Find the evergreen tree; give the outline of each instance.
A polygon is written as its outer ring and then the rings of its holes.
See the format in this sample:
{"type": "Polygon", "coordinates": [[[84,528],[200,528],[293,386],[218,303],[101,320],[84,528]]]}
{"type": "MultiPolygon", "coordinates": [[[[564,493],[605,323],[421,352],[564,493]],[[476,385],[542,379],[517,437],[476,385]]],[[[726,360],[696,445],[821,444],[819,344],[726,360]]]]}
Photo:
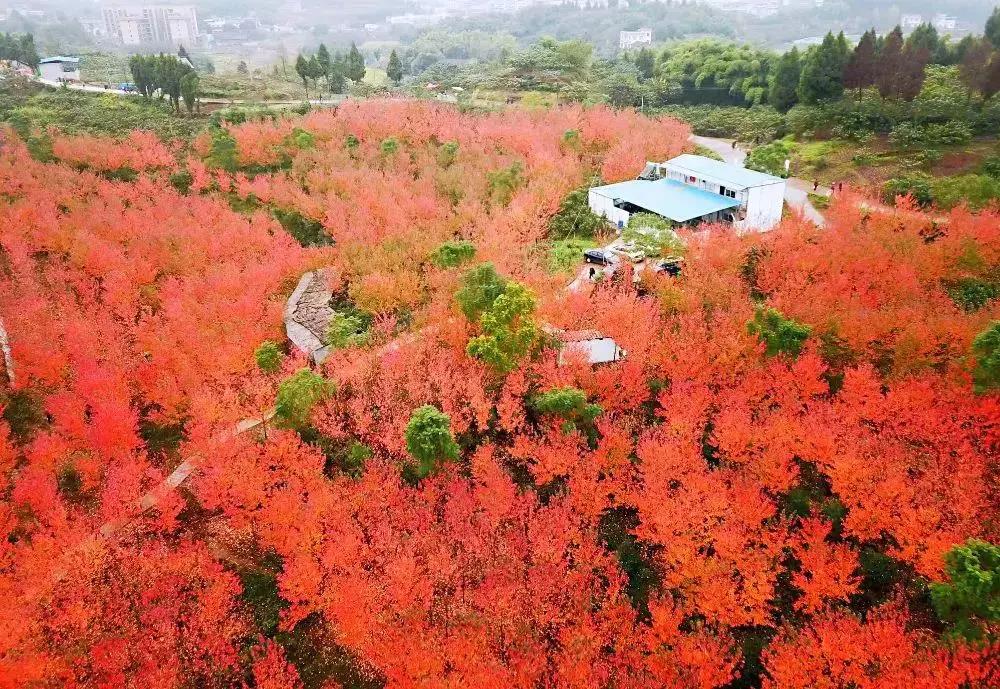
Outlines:
{"type": "Polygon", "coordinates": [[[901,29],[898,25],[885,39],[877,57],[877,66],[875,83],[883,99],[891,97],[897,93],[898,75],[902,67],[903,55],[903,38],[901,29]]]}
{"type": "Polygon", "coordinates": [[[315,58],[322,72],[322,76],[326,79],[329,87],[330,81],[330,75],[332,63],[331,56],[325,44],[321,43],[316,53],[315,58]]]}
{"type": "Polygon", "coordinates": [[[831,32],[826,35],[821,45],[810,50],[807,54],[802,68],[798,90],[799,99],[810,104],[838,99],[843,93],[843,72],[847,57],[846,41],[842,34],[835,38],[831,32]]]}
{"type": "Polygon", "coordinates": [[[875,81],[877,59],[876,54],[876,34],[874,28],[865,32],[850,57],[844,71],[844,88],[856,89],[859,100],[863,89],[874,85],[875,81]]]}
{"type": "Polygon", "coordinates": [[[984,35],[997,49],[1000,49],[1000,7],[995,7],[991,15],[988,19],[985,26],[984,35]]]}
{"type": "Polygon", "coordinates": [[[363,80],[366,74],[366,70],[364,58],[359,51],[353,42],[346,58],[345,72],[345,76],[353,82],[357,83],[363,80]]]}
{"type": "Polygon", "coordinates": [[[313,55],[309,60],[307,64],[308,76],[314,81],[314,86],[318,87],[318,80],[324,77],[325,72],[316,55],[313,55]]]}
{"type": "Polygon", "coordinates": [[[791,108],[798,101],[797,90],[801,74],[801,64],[799,52],[795,47],[791,50],[782,55],[776,64],[769,81],[768,102],[777,109],[784,112],[791,108]]]}
{"type": "Polygon", "coordinates": [[[940,37],[935,27],[929,23],[925,23],[918,26],[906,39],[906,48],[921,48],[925,50],[929,61],[939,64],[943,64],[949,60],[949,52],[946,44],[940,37]]]}
{"type": "Polygon", "coordinates": [[[189,114],[192,113],[197,102],[199,89],[199,78],[197,73],[191,70],[182,77],[180,83],[180,92],[189,114]]]}
{"type": "Polygon", "coordinates": [[[309,64],[305,57],[300,53],[296,58],[295,69],[296,72],[302,80],[308,98],[308,80],[310,77],[310,73],[309,64]]]}
{"type": "Polygon", "coordinates": [[[388,60],[387,71],[387,76],[397,87],[403,78],[403,67],[395,49],[393,49],[388,60]]]}
{"type": "Polygon", "coordinates": [[[332,93],[344,93],[346,90],[346,80],[345,73],[346,67],[344,57],[338,53],[332,58],[329,76],[329,86],[332,93]]]}

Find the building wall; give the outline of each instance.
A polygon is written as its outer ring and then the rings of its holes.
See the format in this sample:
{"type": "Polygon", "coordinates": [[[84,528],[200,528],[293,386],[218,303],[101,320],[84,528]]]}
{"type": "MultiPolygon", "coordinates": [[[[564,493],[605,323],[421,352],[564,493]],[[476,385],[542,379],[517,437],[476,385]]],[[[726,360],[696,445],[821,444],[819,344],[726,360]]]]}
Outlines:
{"type": "Polygon", "coordinates": [[[104,8],[103,13],[107,34],[121,43],[126,45],[195,43],[199,35],[196,9],[191,6],[135,5],[104,8]]]}
{"type": "Polygon", "coordinates": [[[80,74],[78,65],[71,65],[66,62],[66,67],[72,67],[71,71],[63,71],[64,63],[46,63],[39,65],[39,72],[42,79],[57,81],[61,80],[76,81],[80,81],[80,74]]]}
{"type": "Polygon", "coordinates": [[[737,228],[742,229],[764,231],[770,230],[781,221],[784,198],[785,183],[783,182],[749,188],[745,219],[733,223],[737,228]]]}
{"type": "Polygon", "coordinates": [[[690,173],[684,169],[672,166],[668,161],[665,167],[667,177],[713,193],[721,194],[723,187],[736,191],[734,199],[740,203],[743,219],[737,220],[734,224],[737,228],[744,229],[769,230],[780,221],[783,205],[785,184],[783,180],[760,186],[744,188],[728,184],[725,179],[698,176],[692,181],[690,173]]]}
{"type": "Polygon", "coordinates": [[[591,189],[588,194],[588,203],[592,211],[597,215],[605,217],[610,224],[620,227],[625,227],[628,223],[630,215],[627,211],[614,206],[613,199],[598,193],[591,189]]]}

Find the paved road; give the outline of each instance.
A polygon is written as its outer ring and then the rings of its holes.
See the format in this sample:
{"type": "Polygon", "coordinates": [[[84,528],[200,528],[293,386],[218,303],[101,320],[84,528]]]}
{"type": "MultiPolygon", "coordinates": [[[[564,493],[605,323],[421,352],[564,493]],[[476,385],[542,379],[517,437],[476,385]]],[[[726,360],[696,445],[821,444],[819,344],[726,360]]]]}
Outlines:
{"type": "MultiPolygon", "coordinates": [[[[125,91],[114,88],[106,88],[102,85],[70,82],[65,84],[55,81],[36,77],[34,81],[41,84],[55,88],[67,88],[71,90],[93,93],[106,94],[129,97],[140,97],[139,93],[132,91],[125,91]]],[[[257,100],[222,98],[208,98],[204,97],[199,99],[203,105],[262,105],[266,106],[291,105],[297,105],[302,103],[303,99],[267,100],[257,100]]],[[[309,99],[309,103],[313,105],[338,105],[349,97],[340,93],[329,98],[323,99],[309,99]]]]}
{"type": "MultiPolygon", "coordinates": [[[[821,227],[825,226],[825,219],[808,199],[808,193],[812,191],[812,183],[799,178],[790,177],[786,180],[785,199],[789,206],[801,212],[805,217],[821,227]]],[[[691,142],[709,149],[718,154],[728,163],[743,166],[747,153],[738,145],[734,148],[732,139],[726,139],[691,135],[691,142]]],[[[818,187],[817,193],[829,196],[831,189],[824,187],[818,187]]]]}

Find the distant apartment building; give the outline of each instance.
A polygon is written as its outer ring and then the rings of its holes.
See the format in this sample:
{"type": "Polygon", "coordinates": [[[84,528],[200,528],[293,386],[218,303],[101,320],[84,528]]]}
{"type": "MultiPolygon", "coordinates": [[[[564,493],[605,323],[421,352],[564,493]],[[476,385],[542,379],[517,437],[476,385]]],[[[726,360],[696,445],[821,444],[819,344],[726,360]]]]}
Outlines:
{"type": "Polygon", "coordinates": [[[641,28],[634,31],[620,31],[620,50],[629,50],[636,46],[647,46],[652,44],[652,29],[648,28],[641,28]]]}
{"type": "Polygon", "coordinates": [[[911,31],[924,22],[921,14],[903,14],[900,19],[899,25],[903,31],[911,31]]]}
{"type": "Polygon", "coordinates": [[[135,46],[144,45],[192,45],[197,43],[200,35],[195,6],[146,5],[104,7],[103,14],[107,35],[123,45],[135,46]]]}
{"type": "Polygon", "coordinates": [[[955,30],[958,22],[956,17],[947,15],[943,13],[939,13],[934,16],[932,23],[935,28],[939,31],[948,31],[955,30]]]}

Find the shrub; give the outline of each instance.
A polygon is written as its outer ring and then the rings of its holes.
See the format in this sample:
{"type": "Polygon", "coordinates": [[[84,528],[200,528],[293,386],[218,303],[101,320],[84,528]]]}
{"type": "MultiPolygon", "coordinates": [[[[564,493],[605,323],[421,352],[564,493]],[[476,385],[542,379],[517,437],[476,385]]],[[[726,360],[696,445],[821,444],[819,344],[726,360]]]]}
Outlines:
{"type": "Polygon", "coordinates": [[[783,354],[797,356],[811,332],[810,327],[790,319],[784,318],[782,314],[773,308],[757,309],[753,320],[748,323],[748,330],[752,335],[756,335],[766,346],[765,352],[768,357],[783,354]]]}
{"type": "Polygon", "coordinates": [[[351,313],[336,311],[332,317],[327,330],[327,343],[331,348],[339,349],[362,344],[367,341],[368,335],[367,331],[371,320],[368,314],[358,311],[351,313]]]}
{"type": "Polygon", "coordinates": [[[330,396],[335,391],[334,384],[307,368],[302,368],[280,383],[276,399],[275,417],[279,426],[294,429],[303,429],[308,423],[311,410],[316,403],[330,396]]]}
{"type": "Polygon", "coordinates": [[[925,177],[903,177],[890,179],[883,185],[883,201],[892,204],[898,196],[911,195],[921,205],[929,205],[933,200],[929,180],[925,177]]]}
{"type": "Polygon", "coordinates": [[[975,312],[1000,295],[1000,285],[982,280],[974,277],[966,277],[945,286],[949,295],[956,304],[967,312],[975,312]]]}
{"type": "Polygon", "coordinates": [[[450,417],[431,405],[424,405],[414,411],[405,431],[406,449],[416,462],[415,472],[418,478],[424,478],[438,469],[444,461],[456,461],[459,456],[459,448],[451,432],[450,425],[450,417]]]}
{"type": "Polygon", "coordinates": [[[499,275],[491,263],[485,263],[471,269],[464,274],[460,288],[456,293],[456,300],[461,310],[470,321],[477,322],[481,314],[503,293],[507,283],[506,279],[499,275]]]}
{"type": "Polygon", "coordinates": [[[564,430],[569,431],[574,430],[578,425],[590,426],[593,422],[603,411],[600,405],[587,402],[586,393],[579,389],[572,387],[561,387],[552,389],[535,397],[531,403],[532,408],[539,414],[557,416],[565,421],[564,430]]]}
{"type": "Polygon", "coordinates": [[[281,350],[275,342],[268,340],[262,343],[255,351],[255,359],[259,368],[266,373],[275,373],[280,369],[283,357],[281,350]]]}
{"type": "Polygon", "coordinates": [[[1000,179],[985,175],[968,174],[934,179],[931,183],[931,195],[935,203],[941,207],[946,209],[954,207],[965,201],[971,209],[977,210],[986,206],[1000,198],[1000,179]]]}
{"type": "Polygon", "coordinates": [[[754,148],[746,158],[745,166],[750,169],[783,177],[787,177],[788,173],[785,169],[785,160],[790,159],[793,149],[793,144],[782,140],[778,140],[766,145],[754,148]]]}
{"type": "Polygon", "coordinates": [[[287,210],[276,208],[271,211],[285,231],[297,240],[303,247],[316,246],[324,246],[332,244],[332,239],[326,232],[322,223],[318,221],[304,216],[296,210],[287,210]]]}
{"type": "Polygon", "coordinates": [[[978,335],[973,342],[972,351],[976,364],[973,376],[974,386],[977,393],[983,393],[1000,386],[1000,321],[993,321],[989,327],[978,335]]]}
{"type": "Polygon", "coordinates": [[[1000,179],[1000,156],[989,156],[983,160],[981,168],[982,173],[998,179],[1000,179]]]}
{"type": "Polygon", "coordinates": [[[443,243],[434,253],[431,258],[432,262],[439,267],[446,268],[458,267],[474,258],[476,250],[475,246],[472,242],[465,240],[456,240],[443,243]]]}

